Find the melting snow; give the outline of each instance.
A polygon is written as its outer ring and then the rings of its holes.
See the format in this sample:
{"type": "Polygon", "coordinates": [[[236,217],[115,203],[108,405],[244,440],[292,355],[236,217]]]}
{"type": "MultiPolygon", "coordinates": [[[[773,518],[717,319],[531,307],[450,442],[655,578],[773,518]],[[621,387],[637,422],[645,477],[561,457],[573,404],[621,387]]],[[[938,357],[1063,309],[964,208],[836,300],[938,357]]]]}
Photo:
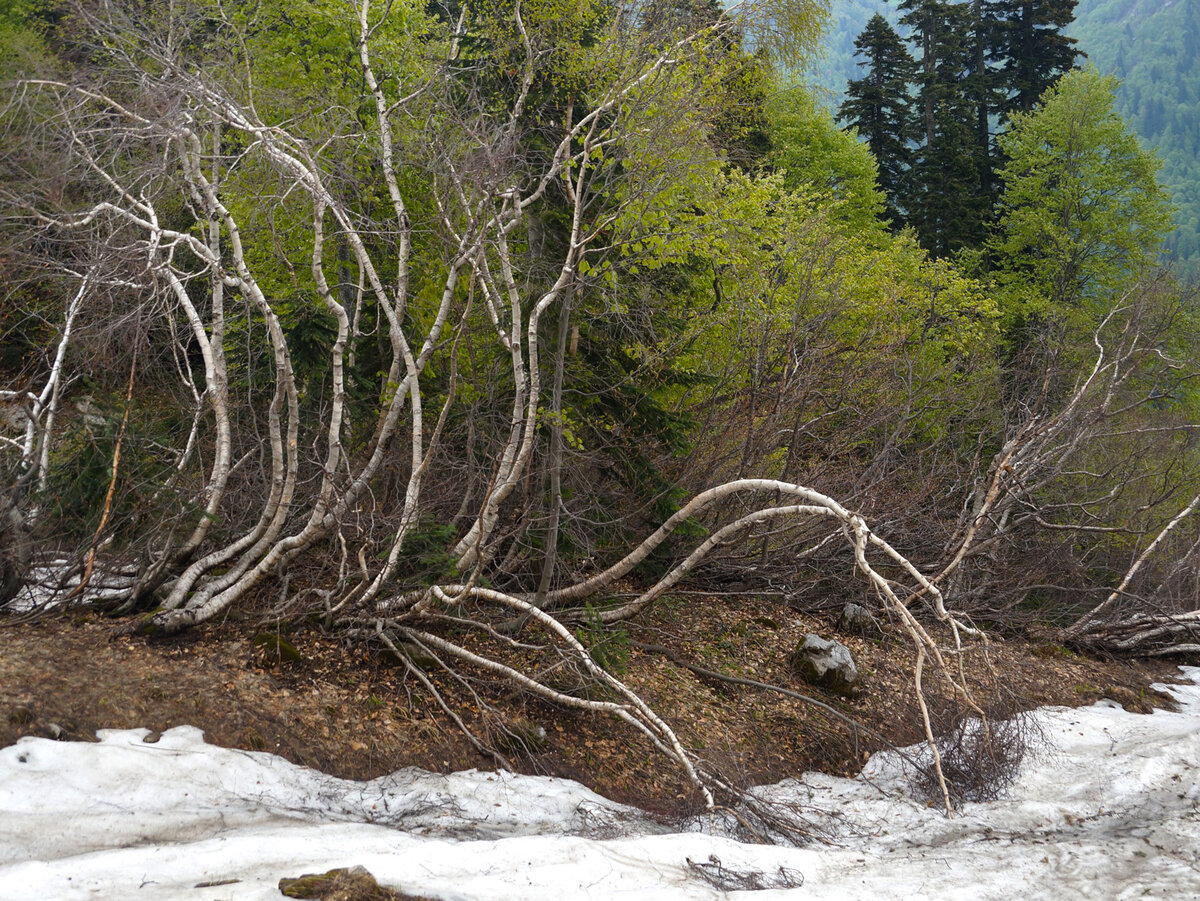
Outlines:
{"type": "Polygon", "coordinates": [[[3,605],[7,613],[20,613],[57,607],[65,603],[80,605],[124,599],[137,580],[138,571],[136,567],[95,567],[84,587],[80,589],[83,573],[82,562],[59,559],[31,568],[17,594],[3,605]]]}
{"type": "Polygon", "coordinates": [[[909,798],[896,756],[882,753],[853,781],[814,774],[761,789],[766,798],[804,803],[833,835],[833,843],[798,849],[745,844],[703,830],[668,833],[636,810],[613,803],[570,781],[474,771],[441,776],[409,768],[370,782],[348,782],[293,765],[275,756],[209,746],[196,728],[177,727],[152,740],[145,730],[103,731],[100,743],[64,743],[29,737],[0,752],[0,897],[8,899],[141,898],[156,899],[277,899],[279,878],[362,864],[384,885],[443,899],[803,899],[931,899],[1200,898],[1200,668],[1181,668],[1188,684],[1166,687],[1178,700],[1179,711],[1135,716],[1108,701],[1083,709],[1045,708],[1036,716],[1052,747],[1027,760],[1004,800],[969,805],[953,820],[909,798]]]}

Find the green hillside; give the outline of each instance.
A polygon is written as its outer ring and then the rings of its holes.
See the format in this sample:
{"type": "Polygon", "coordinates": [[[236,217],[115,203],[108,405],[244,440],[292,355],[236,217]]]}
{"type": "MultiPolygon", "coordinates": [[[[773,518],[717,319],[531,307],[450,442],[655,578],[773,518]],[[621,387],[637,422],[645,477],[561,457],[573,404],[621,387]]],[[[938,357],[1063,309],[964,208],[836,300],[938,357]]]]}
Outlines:
{"type": "Polygon", "coordinates": [[[1160,180],[1171,192],[1178,208],[1176,232],[1168,239],[1168,249],[1192,275],[1200,271],[1200,56],[1195,45],[1200,32],[1200,0],[1081,0],[1072,32],[1101,71],[1114,73],[1122,81],[1117,107],[1148,145],[1155,147],[1163,163],[1160,180]]]}

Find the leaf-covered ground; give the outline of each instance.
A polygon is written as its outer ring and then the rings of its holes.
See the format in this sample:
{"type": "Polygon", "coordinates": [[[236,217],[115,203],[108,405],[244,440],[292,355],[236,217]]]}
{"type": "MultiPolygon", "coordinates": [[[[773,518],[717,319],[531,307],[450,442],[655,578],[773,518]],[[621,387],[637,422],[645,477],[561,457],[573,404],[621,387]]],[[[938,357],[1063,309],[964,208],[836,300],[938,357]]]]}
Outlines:
{"type": "MultiPolygon", "coordinates": [[[[268,627],[230,620],[159,642],[120,634],[121,622],[77,613],[0,627],[0,747],[26,735],[91,740],[97,729],[199,727],[213,744],[272,753],[343,778],[371,779],[410,764],[442,772],[497,766],[463,739],[429,698],[387,656],[344,644],[316,629],[290,632],[280,650],[268,627]]],[[[864,637],[840,632],[832,621],[785,609],[768,598],[694,594],[670,599],[637,626],[616,633],[598,654],[671,722],[687,745],[742,784],[768,783],[812,769],[852,776],[883,742],[795,699],[695,675],[678,662],[783,686],[821,699],[897,746],[920,740],[913,696],[909,645],[885,624],[880,632],[864,637]],[[847,701],[804,685],[789,671],[788,655],[801,636],[808,631],[839,638],[851,648],[866,679],[862,696],[847,701]],[[639,643],[667,648],[675,659],[638,648],[639,643]]],[[[544,728],[547,738],[522,751],[510,737],[500,743],[513,765],[526,773],[572,777],[606,796],[672,816],[689,810],[694,800],[670,762],[658,758],[635,734],[616,723],[550,707],[485,681],[476,686],[479,696],[529,736],[544,728]]],[[[967,671],[977,675],[981,693],[1009,709],[1049,704],[1082,705],[1104,697],[1142,713],[1161,700],[1148,684],[1168,678],[1178,662],[1099,661],[1079,657],[1048,641],[1002,640],[971,652],[967,671]]],[[[450,698],[465,721],[484,732],[491,721],[481,717],[477,701],[460,692],[450,698]]]]}

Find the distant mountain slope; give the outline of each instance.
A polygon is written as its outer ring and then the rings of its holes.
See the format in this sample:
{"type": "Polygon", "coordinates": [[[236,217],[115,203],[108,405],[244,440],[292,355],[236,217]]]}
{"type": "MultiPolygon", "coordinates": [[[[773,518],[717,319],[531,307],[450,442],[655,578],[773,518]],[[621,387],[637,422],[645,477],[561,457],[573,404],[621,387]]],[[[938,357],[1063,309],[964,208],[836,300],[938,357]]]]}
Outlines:
{"type": "MultiPolygon", "coordinates": [[[[1200,0],[1080,0],[1070,34],[1079,40],[1081,48],[1102,72],[1115,74],[1123,83],[1117,98],[1118,109],[1149,147],[1154,147],[1163,164],[1159,179],[1171,192],[1178,209],[1176,231],[1169,237],[1167,250],[1187,274],[1200,275],[1200,47],[1200,0]]],[[[853,42],[871,16],[878,11],[894,23],[898,16],[895,5],[875,0],[833,0],[826,56],[809,80],[824,93],[832,109],[840,103],[847,79],[859,77],[853,42]]]]}
{"type": "Polygon", "coordinates": [[[1200,0],[1081,0],[1072,32],[1100,70],[1113,73],[1124,82],[1118,94],[1118,108],[1148,145],[1155,147],[1164,164],[1159,179],[1171,191],[1178,208],[1176,231],[1169,240],[1168,250],[1193,274],[1200,274],[1200,52],[1196,49],[1200,36],[1200,0]]]}
{"type": "Polygon", "coordinates": [[[825,54],[806,79],[810,86],[816,88],[834,110],[841,102],[847,81],[861,77],[855,54],[854,42],[874,14],[881,13],[903,36],[906,32],[898,27],[899,12],[895,3],[890,4],[881,0],[832,0],[830,6],[829,29],[825,37],[825,54]]]}

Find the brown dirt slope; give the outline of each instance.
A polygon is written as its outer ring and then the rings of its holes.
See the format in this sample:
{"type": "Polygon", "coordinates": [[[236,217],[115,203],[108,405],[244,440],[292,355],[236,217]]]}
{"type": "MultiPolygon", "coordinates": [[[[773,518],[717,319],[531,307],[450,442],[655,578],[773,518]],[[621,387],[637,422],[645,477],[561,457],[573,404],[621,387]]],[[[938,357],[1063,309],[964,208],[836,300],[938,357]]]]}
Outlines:
{"type": "MultiPolygon", "coordinates": [[[[122,635],[120,622],[77,613],[18,623],[0,619],[0,747],[28,734],[86,741],[99,729],[144,727],[158,732],[183,723],[204,729],[210,742],[243,749],[272,751],[300,764],[348,778],[368,779],[411,764],[435,770],[495,767],[497,762],[476,752],[401,668],[376,651],[349,647],[315,629],[294,632],[281,644],[248,622],[210,625],[165,641],[122,635]]],[[[606,651],[608,664],[662,713],[687,745],[742,783],[770,782],[811,769],[851,775],[881,742],[800,701],[695,675],[678,662],[685,660],[726,674],[772,682],[821,700],[897,745],[919,740],[908,644],[887,628],[866,637],[840,633],[834,624],[751,597],[689,596],[668,599],[645,621],[616,634],[606,651]],[[788,652],[807,631],[839,638],[851,648],[865,677],[865,689],[857,699],[841,699],[800,684],[787,665],[788,652]],[[638,644],[666,647],[675,659],[640,649],[638,644]]],[[[456,710],[467,722],[479,724],[477,704],[483,700],[518,722],[546,729],[547,739],[510,759],[524,771],[576,778],[605,795],[669,813],[682,812],[691,800],[677,773],[624,726],[553,708],[498,685],[478,684],[476,697],[455,698],[456,710]]],[[[1174,663],[1087,659],[1037,638],[996,642],[967,656],[968,673],[977,674],[983,696],[1010,710],[1045,704],[1084,705],[1105,696],[1142,713],[1164,700],[1148,687],[1153,681],[1171,681],[1174,663]]]]}

